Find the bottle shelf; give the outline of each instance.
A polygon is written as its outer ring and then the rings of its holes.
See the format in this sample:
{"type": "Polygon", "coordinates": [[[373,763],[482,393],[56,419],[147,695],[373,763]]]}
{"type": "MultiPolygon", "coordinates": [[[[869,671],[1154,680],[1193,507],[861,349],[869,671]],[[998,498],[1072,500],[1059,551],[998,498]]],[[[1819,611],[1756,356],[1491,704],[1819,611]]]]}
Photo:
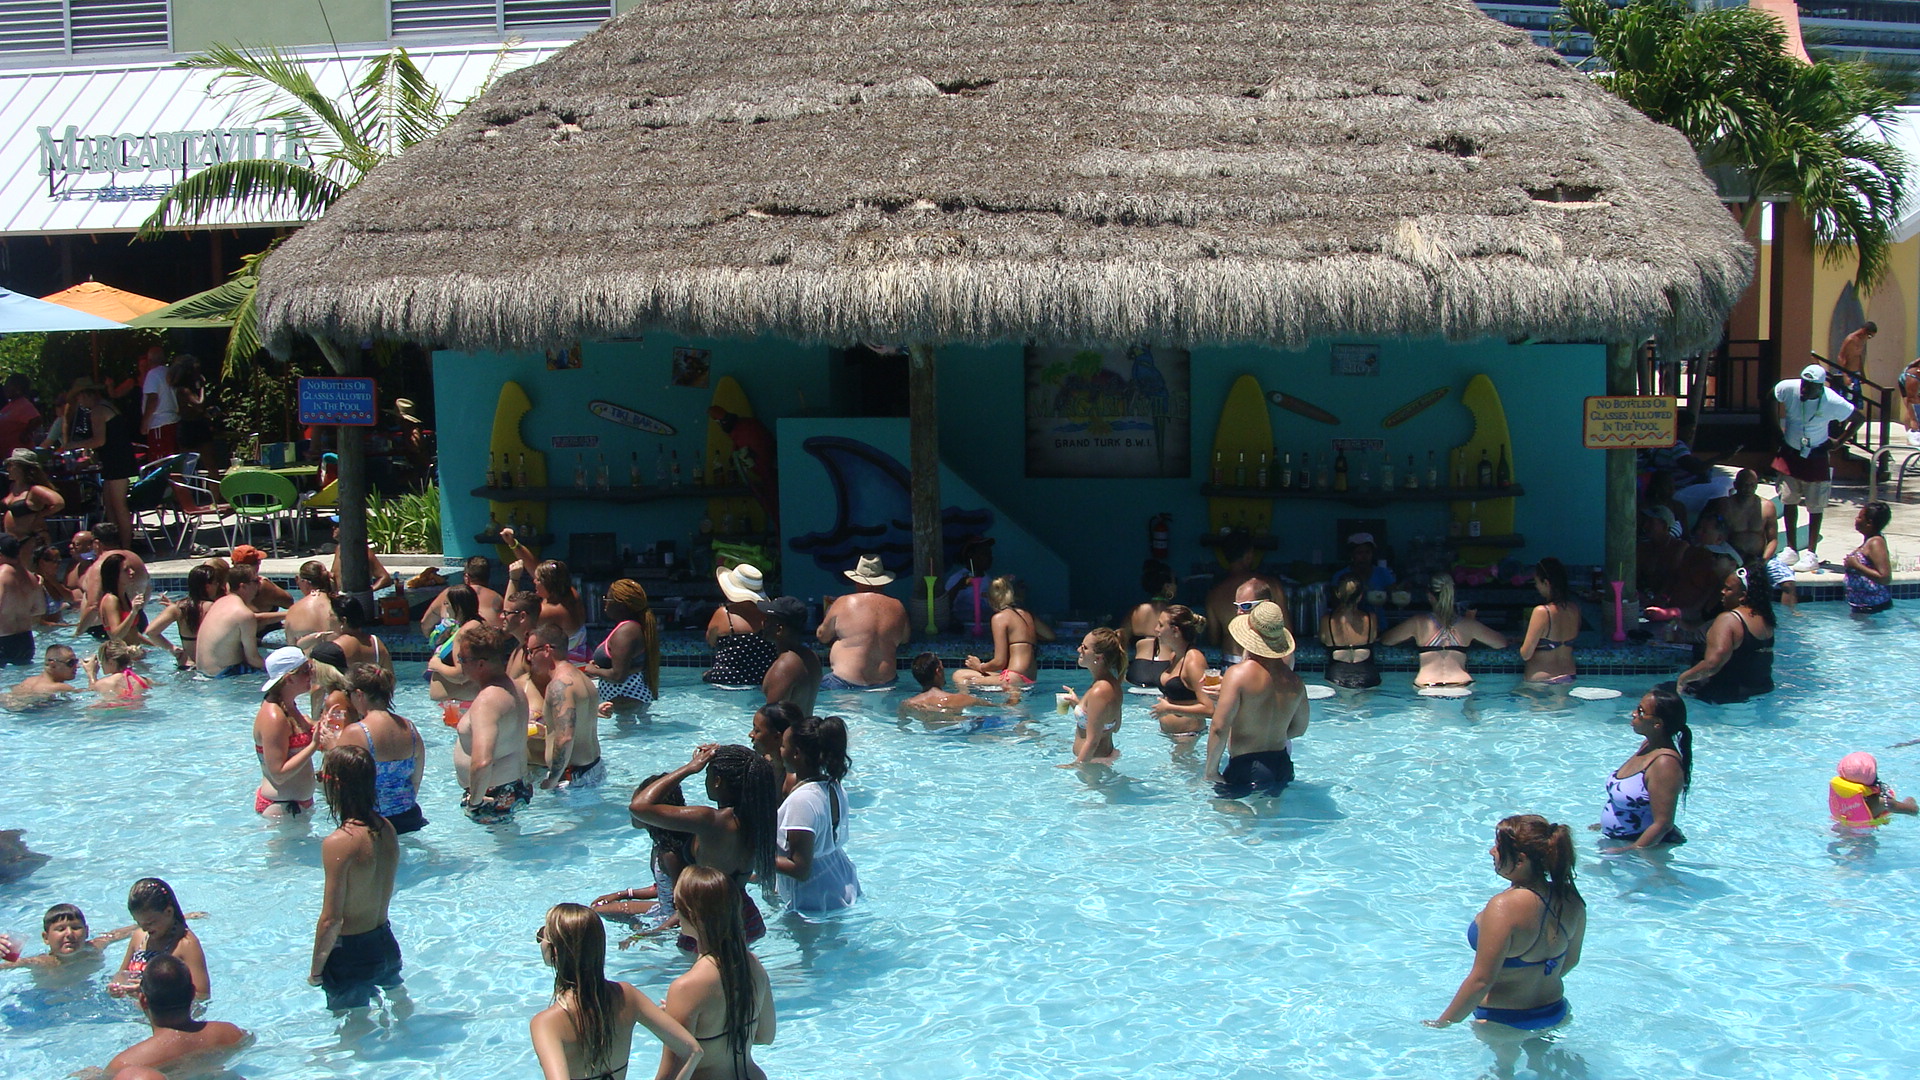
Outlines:
{"type": "Polygon", "coordinates": [[[1448,546],[1456,548],[1481,547],[1502,548],[1520,548],[1526,545],[1522,534],[1501,534],[1499,535],[1484,535],[1480,537],[1445,537],[1448,546]]]}
{"type": "MultiPolygon", "coordinates": [[[[542,548],[554,544],[558,538],[550,534],[524,535],[516,532],[516,539],[522,544],[532,548],[542,548]]],[[[497,545],[502,543],[501,537],[498,532],[483,532],[475,535],[475,541],[482,544],[497,545]]]]}
{"type": "Polygon", "coordinates": [[[673,487],[612,487],[603,491],[592,488],[556,487],[551,486],[516,488],[477,487],[470,492],[471,496],[500,502],[581,501],[622,504],[635,504],[686,498],[702,499],[715,498],[753,498],[753,490],[743,486],[687,485],[673,487]]]}
{"type": "MultiPolygon", "coordinates": [[[[1278,538],[1271,535],[1261,536],[1257,535],[1250,538],[1251,545],[1255,550],[1266,551],[1273,551],[1278,549],[1278,538]]],[[[1201,535],[1199,539],[1200,546],[1204,548],[1212,548],[1220,546],[1223,538],[1219,534],[1210,532],[1201,535]]]]}
{"type": "Polygon", "coordinates": [[[1504,488],[1430,488],[1385,490],[1277,489],[1245,488],[1202,484],[1201,495],[1211,498],[1266,500],[1308,500],[1344,502],[1354,506],[1371,507],[1397,503],[1432,502],[1471,502],[1523,496],[1526,492],[1522,485],[1514,484],[1504,488]]]}

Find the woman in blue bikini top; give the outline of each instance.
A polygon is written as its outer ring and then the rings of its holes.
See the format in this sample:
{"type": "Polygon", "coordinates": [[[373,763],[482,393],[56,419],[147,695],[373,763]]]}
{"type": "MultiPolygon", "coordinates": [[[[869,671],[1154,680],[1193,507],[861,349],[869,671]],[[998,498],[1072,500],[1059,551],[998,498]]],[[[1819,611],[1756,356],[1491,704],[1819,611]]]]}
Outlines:
{"type": "Polygon", "coordinates": [[[1426,1025],[1442,1028],[1469,1017],[1528,1030],[1554,1026],[1568,1014],[1561,979],[1578,964],[1586,925],[1586,907],[1574,884],[1574,850],[1570,828],[1536,815],[1516,815],[1499,822],[1492,852],[1496,872],[1512,884],[1490,900],[1468,927],[1468,942],[1475,950],[1474,964],[1444,1012],[1426,1025]]]}

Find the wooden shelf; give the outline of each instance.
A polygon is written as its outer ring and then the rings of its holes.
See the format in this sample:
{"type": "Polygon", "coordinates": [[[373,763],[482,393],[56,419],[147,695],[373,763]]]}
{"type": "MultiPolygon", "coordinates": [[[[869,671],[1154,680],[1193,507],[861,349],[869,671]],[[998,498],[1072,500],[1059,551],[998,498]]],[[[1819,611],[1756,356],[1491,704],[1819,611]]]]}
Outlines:
{"type": "Polygon", "coordinates": [[[638,504],[671,499],[752,498],[754,494],[751,489],[741,486],[687,485],[675,487],[613,487],[604,491],[571,487],[475,488],[469,493],[473,496],[499,502],[582,501],[621,504],[638,504]]]}
{"type": "MultiPolygon", "coordinates": [[[[1278,539],[1271,534],[1263,536],[1254,536],[1250,538],[1250,544],[1255,550],[1268,551],[1278,550],[1278,539]]],[[[1213,548],[1221,545],[1222,539],[1220,534],[1210,532],[1201,535],[1199,539],[1200,546],[1204,548],[1213,548]]]]}
{"type": "Polygon", "coordinates": [[[1478,538],[1462,536],[1457,538],[1451,537],[1445,538],[1448,545],[1455,548],[1480,547],[1507,548],[1519,548],[1525,546],[1525,538],[1520,534],[1501,534],[1499,535],[1484,535],[1478,538]]]}
{"type": "Polygon", "coordinates": [[[1406,502],[1461,502],[1484,501],[1525,495],[1525,489],[1517,484],[1502,488],[1359,490],[1336,491],[1332,490],[1270,489],[1222,487],[1206,484],[1201,487],[1201,495],[1212,498],[1267,500],[1309,500],[1345,502],[1352,505],[1370,507],[1406,502]]]}

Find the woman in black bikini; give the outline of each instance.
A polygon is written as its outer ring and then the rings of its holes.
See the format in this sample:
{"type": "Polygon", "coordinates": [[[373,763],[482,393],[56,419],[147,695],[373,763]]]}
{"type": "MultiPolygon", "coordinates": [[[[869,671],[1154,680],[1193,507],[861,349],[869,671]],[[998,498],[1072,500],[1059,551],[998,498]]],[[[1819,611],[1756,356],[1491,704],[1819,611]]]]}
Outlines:
{"type": "Polygon", "coordinates": [[[1137,686],[1148,687],[1155,685],[1170,663],[1160,657],[1156,637],[1160,616],[1167,608],[1177,590],[1177,583],[1169,566],[1157,559],[1148,559],[1143,566],[1141,588],[1148,598],[1136,606],[1129,617],[1126,629],[1130,641],[1131,657],[1125,681],[1137,686]]]}
{"type": "Polygon", "coordinates": [[[213,568],[202,565],[193,567],[188,573],[185,596],[169,605],[147,628],[145,635],[147,642],[170,651],[182,669],[192,667],[195,654],[198,628],[207,608],[225,592],[218,587],[213,568]],[[169,625],[176,625],[181,644],[177,647],[163,637],[163,631],[169,625]]]}
{"type": "MultiPolygon", "coordinates": [[[[31,449],[19,448],[6,460],[6,469],[10,484],[10,490],[4,501],[5,515],[5,530],[25,542],[35,541],[42,545],[50,542],[44,522],[50,516],[57,516],[66,506],[65,498],[54,488],[48,475],[31,449]]],[[[31,563],[31,552],[22,552],[24,557],[31,563]]]]}
{"type": "Polygon", "coordinates": [[[66,426],[66,449],[91,449],[99,467],[103,499],[108,516],[123,544],[131,545],[133,535],[127,498],[130,480],[137,472],[133,421],[105,399],[97,382],[84,376],[76,381],[70,393],[69,416],[66,426]]]}
{"type": "Polygon", "coordinates": [[[1709,626],[1702,658],[1676,678],[1677,690],[1711,704],[1737,703],[1771,691],[1775,624],[1766,569],[1760,563],[1737,569],[1723,581],[1721,596],[1723,610],[1709,626]]]}
{"type": "Polygon", "coordinates": [[[645,994],[630,984],[605,979],[606,936],[601,919],[585,906],[565,902],[551,908],[536,938],[543,959],[556,972],[551,1005],[531,1019],[530,1034],[544,1077],[582,1080],[626,1080],[634,1025],[640,1024],[661,1041],[665,1053],[682,1064],[671,1076],[678,1080],[691,1080],[704,1053],[700,1042],[645,994]]]}
{"type": "Polygon", "coordinates": [[[1581,620],[1579,605],[1571,599],[1566,569],[1559,559],[1549,557],[1541,559],[1535,568],[1534,586],[1545,603],[1533,608],[1519,652],[1525,664],[1526,681],[1560,684],[1572,682],[1576,672],[1572,644],[1579,631],[1581,620]]]}
{"type": "Polygon", "coordinates": [[[1168,659],[1169,668],[1157,679],[1162,698],[1153,704],[1150,711],[1158,720],[1162,733],[1175,736],[1196,735],[1205,730],[1213,712],[1212,702],[1200,693],[1208,668],[1206,655],[1197,647],[1207,620],[1184,605],[1168,605],[1160,615],[1155,629],[1156,651],[1168,659]]]}
{"type": "MultiPolygon", "coordinates": [[[[694,865],[716,868],[737,882],[747,942],[757,940],[766,933],[763,916],[746,893],[745,882],[757,877],[764,895],[771,901],[775,870],[778,793],[773,766],[747,746],[706,744],[697,749],[688,763],[636,791],[628,807],[635,828],[652,826],[691,834],[694,865]],[[703,770],[712,807],[672,805],[666,792],[703,770]]],[[[693,949],[693,938],[683,934],[680,947],[693,949]]]]}
{"type": "MultiPolygon", "coordinates": [[[[706,1052],[691,1076],[700,1080],[764,1080],[765,1073],[752,1059],[752,1045],[771,1045],[776,1035],[776,1016],[768,975],[758,959],[749,950],[736,887],[723,872],[697,865],[681,873],[674,890],[675,904],[699,954],[688,971],[670,984],[664,1010],[691,1033],[706,1052]]],[[[663,1052],[662,1074],[671,1075],[678,1063],[670,1050],[663,1052]]]]}
{"type": "Polygon", "coordinates": [[[1382,645],[1392,645],[1413,639],[1420,655],[1420,668],[1414,682],[1415,687],[1466,686],[1474,681],[1465,668],[1466,651],[1475,641],[1498,650],[1508,645],[1506,637],[1484,625],[1470,614],[1458,615],[1455,609],[1453,578],[1438,572],[1429,579],[1430,614],[1412,616],[1391,628],[1379,638],[1382,645]]]}
{"type": "Polygon", "coordinates": [[[1318,633],[1320,641],[1327,647],[1329,657],[1324,676],[1329,685],[1350,689],[1366,689],[1379,686],[1381,681],[1372,650],[1379,637],[1377,614],[1360,608],[1365,592],[1365,582],[1358,577],[1348,576],[1340,579],[1333,587],[1333,609],[1322,617],[1318,633]]]}
{"type": "Polygon", "coordinates": [[[963,689],[978,684],[1013,678],[1023,686],[1031,685],[1037,674],[1037,643],[1044,637],[1051,639],[1051,631],[1044,631],[1033,614],[1024,608],[1026,596],[1024,584],[1016,576],[1004,575],[994,579],[988,589],[988,598],[995,612],[991,619],[994,650],[992,658],[984,662],[974,655],[966,656],[966,670],[953,672],[954,686],[963,689]]]}

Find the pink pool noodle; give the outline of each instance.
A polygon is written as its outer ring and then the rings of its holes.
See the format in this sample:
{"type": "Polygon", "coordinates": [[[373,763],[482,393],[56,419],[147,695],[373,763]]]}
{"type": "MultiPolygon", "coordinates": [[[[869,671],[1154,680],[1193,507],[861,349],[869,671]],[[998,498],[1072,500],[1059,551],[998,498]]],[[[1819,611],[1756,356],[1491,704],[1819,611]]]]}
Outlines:
{"type": "Polygon", "coordinates": [[[981,587],[982,577],[974,575],[971,579],[973,594],[973,607],[972,636],[979,637],[983,635],[983,625],[981,619],[981,587]]]}
{"type": "Polygon", "coordinates": [[[1614,612],[1615,620],[1613,638],[1614,642],[1624,642],[1627,638],[1626,630],[1623,623],[1623,583],[1619,581],[1612,581],[1611,585],[1613,594],[1614,612]]]}

